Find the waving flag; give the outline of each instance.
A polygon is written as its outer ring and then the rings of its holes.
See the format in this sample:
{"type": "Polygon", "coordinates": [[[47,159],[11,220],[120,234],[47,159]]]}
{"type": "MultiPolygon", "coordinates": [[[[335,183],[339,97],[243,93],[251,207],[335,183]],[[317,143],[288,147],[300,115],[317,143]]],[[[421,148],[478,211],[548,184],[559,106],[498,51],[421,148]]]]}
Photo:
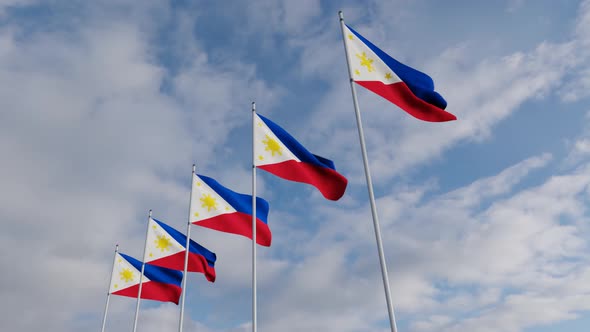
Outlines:
{"type": "Polygon", "coordinates": [[[332,161],[311,153],[281,127],[261,115],[255,113],[254,144],[255,166],[284,179],[292,181],[306,183],[315,186],[326,199],[337,200],[343,196],[347,185],[347,179],[336,171],[332,161]]]}
{"type": "MultiPolygon", "coordinates": [[[[180,232],[164,223],[150,217],[148,229],[145,262],[154,265],[171,269],[184,271],[186,236],[180,232]]],[[[216,277],[214,265],[216,260],[216,255],[193,240],[190,240],[189,253],[187,271],[192,272],[200,272],[205,274],[207,280],[214,282],[216,277]]]]}
{"type": "MultiPolygon", "coordinates": [[[[213,179],[205,176],[194,174],[192,186],[192,200],[190,204],[190,213],[193,224],[213,229],[224,232],[236,234],[252,239],[252,196],[237,193],[223,186],[213,179]]],[[[267,224],[267,219],[269,207],[268,202],[261,198],[256,197],[256,218],[257,222],[256,227],[257,244],[265,246],[271,246],[271,232],[267,224]]]]}
{"type": "Polygon", "coordinates": [[[443,97],[434,90],[434,82],[428,75],[399,62],[381,50],[350,27],[345,25],[345,39],[353,80],[358,84],[390,101],[411,115],[421,120],[433,122],[440,122],[456,120],[454,115],[445,111],[447,104],[443,97]]]}
{"type": "MultiPolygon", "coordinates": [[[[183,273],[178,271],[146,264],[144,268],[144,273],[141,298],[165,302],[171,302],[178,304],[181,292],[181,284],[183,273]]],[[[110,294],[131,297],[137,297],[139,289],[142,262],[125,254],[117,253],[114,264],[111,282],[110,294]]]]}

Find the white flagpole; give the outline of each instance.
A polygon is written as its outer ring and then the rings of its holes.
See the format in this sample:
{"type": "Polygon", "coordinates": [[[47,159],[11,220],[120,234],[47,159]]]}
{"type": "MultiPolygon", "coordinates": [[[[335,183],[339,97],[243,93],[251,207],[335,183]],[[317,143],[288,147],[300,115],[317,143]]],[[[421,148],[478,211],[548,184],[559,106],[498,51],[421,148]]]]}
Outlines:
{"type": "Polygon", "coordinates": [[[146,228],[146,234],[143,254],[142,257],[142,266],[141,270],[139,287],[138,292],[137,302],[134,323],[133,328],[133,332],[136,332],[140,303],[142,288],[143,280],[145,265],[145,255],[147,247],[147,238],[149,230],[149,222],[151,218],[152,214],[152,210],[150,209],[149,211],[147,227],[146,228]]]}
{"type": "Polygon", "coordinates": [[[111,284],[112,282],[112,278],[114,267],[115,262],[116,264],[116,258],[118,251],[118,243],[116,246],[115,253],[113,261],[113,268],[111,271],[111,275],[109,283],[109,290],[108,290],[104,313],[102,325],[101,332],[104,332],[106,324],[107,314],[109,305],[110,295],[111,295],[110,290],[112,286],[111,284]]]}
{"type": "Polygon", "coordinates": [[[187,231],[186,236],[187,238],[185,248],[185,255],[183,275],[182,294],[180,315],[179,324],[179,332],[182,332],[183,328],[184,310],[186,294],[186,285],[188,264],[189,250],[190,242],[191,220],[191,216],[192,190],[194,176],[196,168],[195,164],[193,164],[191,178],[191,189],[189,197],[189,207],[188,216],[187,231]]]}
{"type": "Polygon", "coordinates": [[[252,136],[252,331],[257,332],[257,295],[256,252],[257,240],[256,223],[256,177],[255,154],[255,124],[255,117],[256,111],[255,102],[252,102],[252,123],[253,127],[252,136]]]}
{"type": "Polygon", "coordinates": [[[391,295],[387,269],[384,255],[381,235],[373,189],[368,161],[367,154],[358,101],[350,64],[348,50],[346,46],[344,23],[342,11],[339,11],[339,16],[346,57],[349,76],[349,80],[351,88],[360,142],[367,185],[375,234],[378,250],[384,288],[388,311],[391,330],[393,332],[397,332],[397,329],[393,307],[391,299],[391,295]]]}

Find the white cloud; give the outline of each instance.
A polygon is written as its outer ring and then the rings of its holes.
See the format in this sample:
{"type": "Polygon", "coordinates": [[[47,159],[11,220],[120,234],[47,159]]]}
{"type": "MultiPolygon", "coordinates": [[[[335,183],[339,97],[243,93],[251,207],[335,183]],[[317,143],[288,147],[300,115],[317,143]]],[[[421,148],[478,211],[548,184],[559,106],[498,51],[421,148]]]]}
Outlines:
{"type": "MultiPolygon", "coordinates": [[[[568,167],[575,166],[584,161],[588,158],[590,151],[590,131],[588,125],[584,125],[583,131],[577,138],[571,139],[566,140],[566,144],[569,149],[567,157],[563,160],[563,166],[568,167]]],[[[586,120],[590,118],[590,113],[586,113],[586,120]]]]}
{"type": "Polygon", "coordinates": [[[525,4],[526,0],[510,0],[508,1],[507,10],[509,12],[514,12],[520,9],[525,4]]]}
{"type": "MultiPolygon", "coordinates": [[[[19,26],[10,25],[1,30],[0,69],[2,76],[0,136],[0,152],[3,156],[1,217],[6,226],[0,237],[0,251],[12,252],[19,247],[19,257],[3,254],[0,264],[12,270],[1,278],[0,289],[3,298],[0,315],[4,328],[21,331],[60,331],[88,329],[88,315],[95,317],[101,312],[106,279],[109,272],[112,246],[119,241],[123,252],[139,257],[147,210],[153,207],[155,215],[176,227],[183,224],[188,187],[176,180],[176,173],[189,175],[191,162],[198,157],[204,167],[215,164],[211,157],[218,145],[226,140],[232,129],[241,124],[234,116],[237,105],[248,105],[253,95],[271,104],[273,89],[265,87],[246,64],[235,63],[232,67],[217,67],[209,62],[201,49],[196,61],[189,65],[186,72],[197,75],[203,72],[214,77],[208,85],[181,75],[174,79],[173,93],[164,93],[161,89],[168,72],[155,61],[148,28],[150,17],[138,13],[128,20],[122,21],[105,7],[73,31],[34,31],[22,39],[19,26]]],[[[250,111],[245,106],[243,119],[249,119],[250,111]]]]}
{"type": "Polygon", "coordinates": [[[574,150],[579,153],[586,154],[590,152],[590,140],[586,139],[582,139],[577,141],[576,140],[574,150]]]}
{"type": "MultiPolygon", "coordinates": [[[[581,254],[588,246],[583,225],[586,214],[587,189],[590,184],[590,168],[586,166],[567,174],[549,177],[540,185],[512,191],[531,171],[547,165],[552,156],[544,154],[526,160],[495,175],[442,195],[426,199],[417,191],[415,195],[409,195],[410,190],[396,191],[378,201],[381,217],[394,303],[399,318],[415,317],[411,325],[414,331],[433,331],[442,328],[455,331],[470,331],[476,326],[487,326],[492,330],[514,330],[576,316],[577,311],[587,309],[586,303],[578,296],[586,286],[572,287],[572,279],[583,278],[588,268],[588,255],[581,254]],[[563,298],[572,298],[571,305],[562,306],[540,321],[535,314],[522,312],[517,319],[493,320],[497,310],[510,310],[518,299],[519,306],[535,305],[540,289],[544,303],[554,303],[563,298]],[[491,198],[496,201],[490,205],[484,202],[491,198]],[[516,296],[529,293],[535,296],[516,296]]],[[[362,203],[358,208],[346,210],[318,207],[314,213],[321,225],[317,231],[305,231],[294,237],[283,238],[273,245],[273,250],[282,252],[287,248],[294,252],[291,258],[283,258],[283,268],[272,278],[278,281],[263,285],[260,297],[260,312],[265,313],[264,326],[273,330],[296,331],[315,330],[374,331],[386,313],[368,206],[362,203]]]]}

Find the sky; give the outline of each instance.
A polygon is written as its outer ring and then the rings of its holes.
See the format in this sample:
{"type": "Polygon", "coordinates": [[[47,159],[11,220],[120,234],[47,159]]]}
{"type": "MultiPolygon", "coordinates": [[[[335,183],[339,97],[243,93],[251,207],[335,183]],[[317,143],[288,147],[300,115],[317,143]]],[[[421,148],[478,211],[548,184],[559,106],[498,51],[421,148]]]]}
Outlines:
{"type": "MultiPolygon", "coordinates": [[[[285,181],[258,170],[257,193],[271,203],[268,223],[273,235],[272,247],[258,249],[258,331],[389,332],[386,306],[337,11],[342,9],[346,23],[396,59],[429,74],[458,121],[439,123],[420,122],[380,97],[357,87],[395,311],[399,332],[582,332],[590,323],[590,17],[590,1],[515,0],[479,1],[390,0],[384,1],[253,0],[249,1],[0,0],[0,252],[0,320],[7,331],[98,331],[102,322],[115,245],[124,253],[141,258],[149,209],[155,217],[184,232],[187,220],[191,167],[238,192],[251,193],[251,102],[256,101],[257,111],[280,125],[314,153],[331,159],[350,184],[340,201],[327,201],[313,186],[285,181]]],[[[251,330],[251,244],[246,238],[193,226],[190,237],[217,254],[217,281],[209,284],[201,274],[188,275],[185,331],[242,332],[251,330]]],[[[142,300],[137,331],[178,331],[179,308],[173,304],[142,300]]],[[[111,296],[106,331],[129,331],[133,326],[135,299],[111,296]]]]}

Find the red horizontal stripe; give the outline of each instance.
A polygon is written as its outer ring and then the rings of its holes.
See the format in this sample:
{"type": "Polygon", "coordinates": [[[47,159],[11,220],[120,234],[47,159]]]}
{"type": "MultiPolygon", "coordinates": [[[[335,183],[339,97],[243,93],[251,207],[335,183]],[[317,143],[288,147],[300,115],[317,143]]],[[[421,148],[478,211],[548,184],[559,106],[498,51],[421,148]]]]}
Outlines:
{"type": "MultiPolygon", "coordinates": [[[[141,295],[141,299],[146,299],[165,302],[171,302],[178,304],[179,299],[181,294],[181,288],[175,285],[159,283],[157,282],[149,281],[143,283],[141,295]]],[[[138,293],[139,289],[139,284],[111,293],[114,295],[124,296],[137,298],[138,293]]]]}
{"type": "MultiPolygon", "coordinates": [[[[241,235],[246,237],[252,239],[252,217],[251,215],[239,212],[221,215],[207,219],[195,222],[193,224],[223,232],[241,235]]],[[[267,224],[266,224],[257,218],[256,230],[257,238],[257,244],[264,246],[270,246],[272,238],[271,232],[267,224]]]]}
{"type": "Polygon", "coordinates": [[[428,103],[414,95],[407,85],[403,82],[396,83],[387,85],[378,81],[354,81],[358,84],[388,100],[396,105],[414,117],[424,121],[435,122],[442,122],[456,120],[456,116],[428,103]]]}
{"type": "Polygon", "coordinates": [[[257,167],[273,174],[287,180],[305,183],[312,185],[318,189],[326,199],[337,200],[342,197],[346,189],[347,183],[347,179],[336,171],[332,169],[293,160],[289,160],[281,163],[258,166],[257,167]]]}
{"type": "MultiPolygon", "coordinates": [[[[189,254],[187,270],[189,272],[193,272],[204,273],[208,281],[214,282],[216,277],[215,269],[207,264],[208,263],[204,257],[190,252],[189,254]]],[[[167,268],[182,271],[184,271],[185,250],[175,254],[148,262],[149,264],[167,268]]]]}

